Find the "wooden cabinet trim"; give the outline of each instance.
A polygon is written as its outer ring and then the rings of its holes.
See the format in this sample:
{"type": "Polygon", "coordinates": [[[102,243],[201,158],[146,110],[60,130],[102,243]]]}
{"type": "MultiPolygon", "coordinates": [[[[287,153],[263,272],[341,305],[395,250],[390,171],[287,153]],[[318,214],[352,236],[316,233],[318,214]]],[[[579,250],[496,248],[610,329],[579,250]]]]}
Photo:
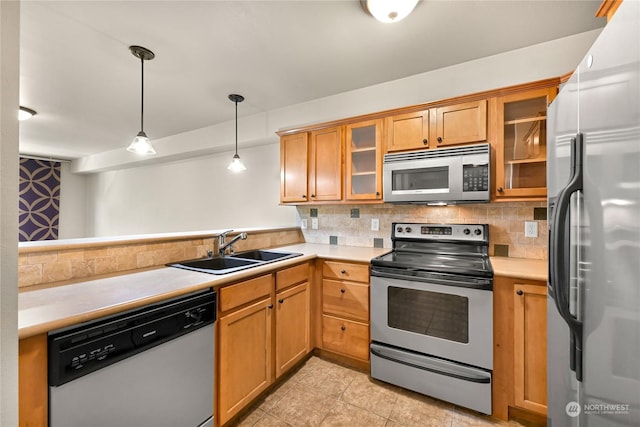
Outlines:
{"type": "Polygon", "coordinates": [[[333,261],[324,261],[323,266],[323,277],[328,278],[366,283],[369,283],[369,264],[358,264],[333,261]]]}
{"type": "Polygon", "coordinates": [[[308,261],[276,272],[276,293],[286,288],[302,282],[309,281],[309,275],[310,267],[308,261]]]}
{"type": "Polygon", "coordinates": [[[239,307],[248,303],[271,295],[273,287],[273,274],[267,274],[232,285],[226,286],[220,289],[218,294],[220,311],[225,312],[239,307]]]}
{"type": "Polygon", "coordinates": [[[621,5],[623,0],[603,0],[600,6],[595,15],[597,17],[606,17],[608,23],[617,10],[620,5],[621,5]]]}
{"type": "Polygon", "coordinates": [[[342,317],[350,318],[364,322],[369,322],[369,284],[356,283],[329,279],[324,279],[322,295],[323,312],[342,317]]]}
{"type": "Polygon", "coordinates": [[[363,360],[369,360],[369,325],[365,323],[344,319],[324,314],[323,316],[323,348],[335,352],[363,360]]]}

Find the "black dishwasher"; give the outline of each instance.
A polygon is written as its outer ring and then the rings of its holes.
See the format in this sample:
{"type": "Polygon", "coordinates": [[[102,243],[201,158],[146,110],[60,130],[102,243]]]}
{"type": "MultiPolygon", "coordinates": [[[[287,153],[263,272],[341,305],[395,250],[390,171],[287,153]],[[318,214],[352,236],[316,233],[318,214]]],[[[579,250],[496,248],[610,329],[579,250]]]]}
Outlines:
{"type": "Polygon", "coordinates": [[[50,332],[48,339],[49,369],[49,427],[90,426],[94,427],[131,426],[141,427],[174,426],[197,427],[213,425],[214,345],[214,326],[216,318],[216,293],[210,289],[77,325],[50,332]]]}

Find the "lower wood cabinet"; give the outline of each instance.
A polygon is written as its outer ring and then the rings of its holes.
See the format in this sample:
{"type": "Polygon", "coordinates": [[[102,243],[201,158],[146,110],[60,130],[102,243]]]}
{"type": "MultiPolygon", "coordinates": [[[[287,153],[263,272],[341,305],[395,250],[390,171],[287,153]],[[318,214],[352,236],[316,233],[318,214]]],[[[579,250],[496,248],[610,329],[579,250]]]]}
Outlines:
{"type": "Polygon", "coordinates": [[[544,419],[547,410],[546,381],[547,374],[546,347],[546,305],[547,287],[545,282],[495,276],[494,281],[494,351],[493,416],[505,420],[515,413],[520,417],[530,416],[534,419],[544,419]]]}
{"type": "Polygon", "coordinates": [[[18,365],[19,387],[19,427],[40,427],[48,425],[48,392],[47,369],[47,334],[43,334],[19,340],[19,358],[18,365]]]}
{"type": "Polygon", "coordinates": [[[336,261],[324,261],[322,271],[322,349],[367,362],[369,358],[370,332],[369,327],[369,265],[336,261]]]}
{"type": "Polygon", "coordinates": [[[221,288],[219,292],[218,348],[217,403],[216,408],[218,424],[223,426],[264,391],[280,376],[311,352],[310,334],[309,263],[304,263],[272,273],[221,288]]]}

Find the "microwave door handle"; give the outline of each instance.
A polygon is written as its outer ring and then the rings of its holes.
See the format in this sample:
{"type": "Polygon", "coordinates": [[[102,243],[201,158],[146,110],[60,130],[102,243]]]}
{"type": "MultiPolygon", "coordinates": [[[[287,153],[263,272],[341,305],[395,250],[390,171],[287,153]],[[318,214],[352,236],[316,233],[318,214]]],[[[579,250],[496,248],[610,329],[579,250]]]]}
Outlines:
{"type": "Polygon", "coordinates": [[[582,382],[582,333],[583,325],[581,321],[574,317],[569,308],[570,274],[564,261],[567,256],[566,252],[568,245],[569,212],[572,194],[583,190],[583,171],[582,165],[584,138],[582,134],[578,133],[571,141],[571,176],[569,182],[565,188],[561,190],[557,198],[553,214],[553,222],[550,239],[553,246],[553,261],[550,270],[550,282],[556,306],[561,316],[570,328],[570,368],[576,372],[576,379],[582,382]]]}

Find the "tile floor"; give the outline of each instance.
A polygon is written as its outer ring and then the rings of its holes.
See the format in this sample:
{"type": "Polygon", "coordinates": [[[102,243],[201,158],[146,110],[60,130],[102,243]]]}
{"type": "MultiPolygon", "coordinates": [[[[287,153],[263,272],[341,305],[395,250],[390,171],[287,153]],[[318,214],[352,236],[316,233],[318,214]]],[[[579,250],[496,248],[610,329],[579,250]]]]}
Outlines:
{"type": "Polygon", "coordinates": [[[520,427],[519,423],[505,422],[397,387],[371,379],[367,374],[338,365],[314,356],[269,394],[255,404],[235,425],[243,427],[248,426],[275,426],[279,427],[294,426],[395,427],[407,426],[430,427],[485,427],[489,426],[520,427]]]}

